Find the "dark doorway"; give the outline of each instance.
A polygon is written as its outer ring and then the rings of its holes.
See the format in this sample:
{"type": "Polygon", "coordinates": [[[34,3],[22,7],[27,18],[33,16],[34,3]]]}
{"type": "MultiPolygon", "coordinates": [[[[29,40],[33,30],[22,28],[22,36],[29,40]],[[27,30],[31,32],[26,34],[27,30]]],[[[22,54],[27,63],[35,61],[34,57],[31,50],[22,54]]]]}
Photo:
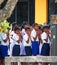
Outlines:
{"type": "Polygon", "coordinates": [[[8,18],[8,21],[11,23],[16,22],[21,25],[22,25],[23,22],[28,22],[31,26],[34,22],[35,14],[35,0],[19,0],[19,1],[16,6],[10,18],[8,18]]]}

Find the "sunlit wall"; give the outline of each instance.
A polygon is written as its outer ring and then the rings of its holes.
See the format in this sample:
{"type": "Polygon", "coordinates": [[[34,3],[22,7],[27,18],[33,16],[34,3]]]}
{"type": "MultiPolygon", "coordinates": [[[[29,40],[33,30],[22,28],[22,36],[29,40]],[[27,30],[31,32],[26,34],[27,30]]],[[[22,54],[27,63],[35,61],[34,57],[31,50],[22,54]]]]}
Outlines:
{"type": "Polygon", "coordinates": [[[35,22],[39,24],[45,24],[43,23],[47,22],[48,18],[48,4],[47,0],[35,0],[35,22]]]}

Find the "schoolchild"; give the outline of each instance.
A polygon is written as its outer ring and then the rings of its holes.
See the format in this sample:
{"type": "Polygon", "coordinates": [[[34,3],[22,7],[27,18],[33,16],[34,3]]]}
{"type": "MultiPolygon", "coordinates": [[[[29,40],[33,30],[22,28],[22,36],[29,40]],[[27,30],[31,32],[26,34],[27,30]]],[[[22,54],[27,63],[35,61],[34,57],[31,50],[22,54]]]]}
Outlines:
{"type": "Polygon", "coordinates": [[[34,56],[39,54],[39,41],[37,31],[38,33],[38,24],[36,22],[33,26],[33,28],[31,32],[31,36],[32,46],[32,55],[34,55],[34,56]]]}

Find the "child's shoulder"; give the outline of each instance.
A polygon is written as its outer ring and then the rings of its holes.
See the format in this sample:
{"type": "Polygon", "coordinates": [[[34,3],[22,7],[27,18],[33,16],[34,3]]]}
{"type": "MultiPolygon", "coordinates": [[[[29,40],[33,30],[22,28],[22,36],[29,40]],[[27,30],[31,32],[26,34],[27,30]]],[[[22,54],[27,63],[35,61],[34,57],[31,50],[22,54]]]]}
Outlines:
{"type": "Polygon", "coordinates": [[[5,33],[1,33],[1,37],[2,39],[6,39],[7,38],[7,34],[5,33]]]}
{"type": "Polygon", "coordinates": [[[42,38],[46,38],[47,36],[47,35],[44,31],[41,35],[42,38]]]}
{"type": "Polygon", "coordinates": [[[47,33],[45,32],[43,32],[42,35],[47,35],[47,33]]]}
{"type": "Polygon", "coordinates": [[[16,42],[19,38],[19,37],[15,32],[14,35],[13,34],[12,39],[16,40],[16,42]]]}

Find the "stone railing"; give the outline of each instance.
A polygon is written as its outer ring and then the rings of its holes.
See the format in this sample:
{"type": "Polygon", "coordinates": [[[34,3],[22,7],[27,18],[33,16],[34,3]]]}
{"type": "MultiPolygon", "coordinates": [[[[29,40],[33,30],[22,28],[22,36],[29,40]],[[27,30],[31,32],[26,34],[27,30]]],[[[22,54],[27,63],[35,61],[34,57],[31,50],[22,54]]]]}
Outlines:
{"type": "Polygon", "coordinates": [[[47,62],[50,63],[48,62],[52,63],[56,63],[57,61],[57,56],[20,56],[18,57],[6,57],[5,60],[5,65],[11,65],[11,62],[47,62]]]}

